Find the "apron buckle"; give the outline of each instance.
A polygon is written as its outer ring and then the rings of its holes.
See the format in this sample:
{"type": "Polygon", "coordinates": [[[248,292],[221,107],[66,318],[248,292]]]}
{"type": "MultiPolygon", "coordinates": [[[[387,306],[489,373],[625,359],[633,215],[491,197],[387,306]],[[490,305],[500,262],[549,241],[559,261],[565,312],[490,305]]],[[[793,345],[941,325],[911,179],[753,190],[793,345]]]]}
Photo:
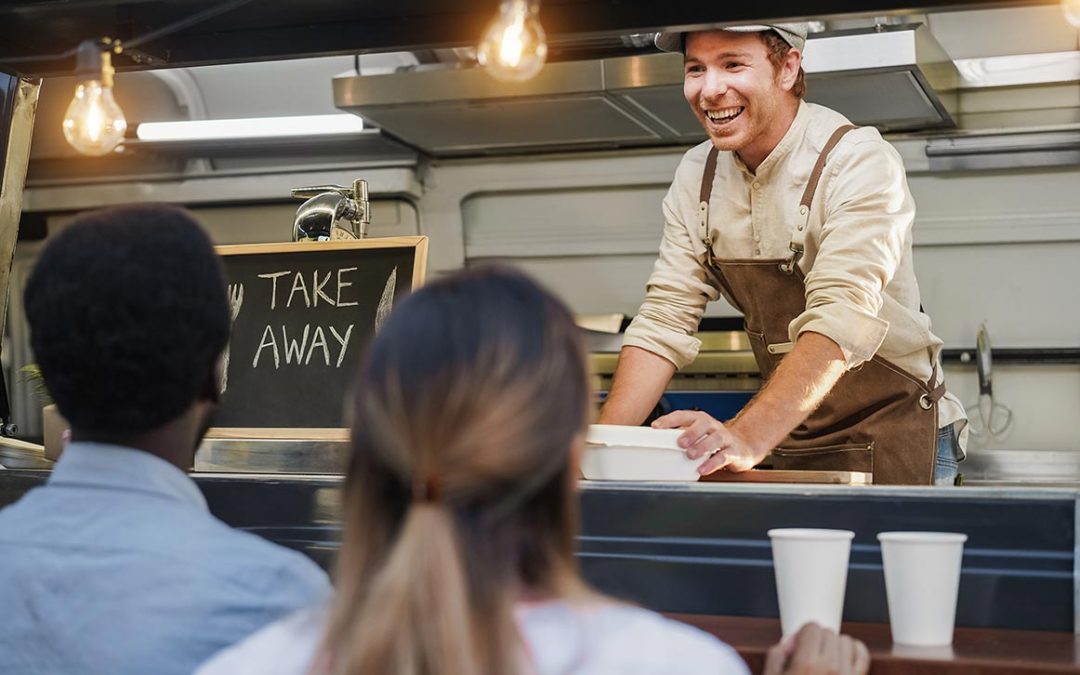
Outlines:
{"type": "Polygon", "coordinates": [[[779,265],[779,269],[785,274],[789,275],[793,273],[796,265],[803,254],[804,249],[802,245],[792,242],[789,247],[793,254],[790,258],[786,260],[779,265]]]}

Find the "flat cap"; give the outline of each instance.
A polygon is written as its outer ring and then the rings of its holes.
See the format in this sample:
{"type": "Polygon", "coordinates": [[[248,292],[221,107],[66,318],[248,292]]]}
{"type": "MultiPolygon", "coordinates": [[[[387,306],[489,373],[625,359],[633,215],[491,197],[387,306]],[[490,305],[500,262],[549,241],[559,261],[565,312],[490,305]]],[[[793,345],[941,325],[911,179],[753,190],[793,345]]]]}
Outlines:
{"type": "MultiPolygon", "coordinates": [[[[755,32],[774,31],[787,43],[800,51],[804,49],[807,35],[807,24],[754,24],[745,25],[718,26],[714,28],[704,30],[721,30],[735,32],[755,32]]],[[[685,43],[685,32],[660,32],[655,39],[655,44],[658,49],[669,52],[683,52],[685,43]]]]}

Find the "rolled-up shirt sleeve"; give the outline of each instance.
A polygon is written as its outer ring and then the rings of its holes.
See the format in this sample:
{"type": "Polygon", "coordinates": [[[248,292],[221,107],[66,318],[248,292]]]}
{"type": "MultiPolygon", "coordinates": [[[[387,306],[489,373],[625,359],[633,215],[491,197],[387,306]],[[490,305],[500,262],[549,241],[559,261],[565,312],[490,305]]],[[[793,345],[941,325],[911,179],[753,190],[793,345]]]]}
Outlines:
{"type": "Polygon", "coordinates": [[[684,223],[680,217],[680,178],[678,174],[663,202],[665,226],[658,257],[646,287],[646,296],[637,315],[625,332],[623,346],[633,346],[641,348],[665,358],[681,369],[695,359],[700,347],[700,340],[694,337],[707,303],[719,298],[719,292],[707,279],[701,260],[701,254],[695,251],[690,228],[697,227],[697,223],[684,223]]]}
{"type": "Polygon", "coordinates": [[[894,149],[881,142],[858,142],[849,152],[830,163],[831,176],[824,194],[825,213],[812,267],[806,277],[806,310],[790,323],[789,332],[792,342],[805,331],[816,332],[832,339],[841,348],[848,368],[853,368],[872,358],[882,344],[890,324],[880,317],[884,290],[895,274],[909,240],[915,212],[914,202],[909,192],[902,162],[894,149]]]}

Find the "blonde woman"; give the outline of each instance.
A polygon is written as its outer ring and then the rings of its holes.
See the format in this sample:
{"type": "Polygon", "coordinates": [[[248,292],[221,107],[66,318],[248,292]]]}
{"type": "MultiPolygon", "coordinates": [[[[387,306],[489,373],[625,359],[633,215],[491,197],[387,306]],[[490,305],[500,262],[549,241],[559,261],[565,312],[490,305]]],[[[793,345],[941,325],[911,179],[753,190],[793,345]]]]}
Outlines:
{"type": "Polygon", "coordinates": [[[609,600],[590,590],[580,578],[573,554],[578,522],[576,479],[591,402],[584,351],[568,310],[521,274],[490,269],[462,273],[424,287],[395,309],[369,350],[356,388],[352,454],[344,487],[344,538],[336,569],[337,594],[330,606],[293,615],[218,656],[200,671],[201,675],[268,673],[303,675],[471,675],[643,673],[747,673],[746,666],[732,649],[707,634],[648,611],[609,600]]]}

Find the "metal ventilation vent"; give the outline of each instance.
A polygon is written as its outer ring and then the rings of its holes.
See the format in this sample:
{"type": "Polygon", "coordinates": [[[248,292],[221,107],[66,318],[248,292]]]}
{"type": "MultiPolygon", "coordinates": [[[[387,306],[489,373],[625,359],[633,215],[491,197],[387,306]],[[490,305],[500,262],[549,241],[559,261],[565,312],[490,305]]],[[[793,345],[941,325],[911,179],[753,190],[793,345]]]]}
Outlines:
{"type": "MultiPolygon", "coordinates": [[[[557,150],[695,143],[705,136],[682,97],[682,57],[676,53],[634,56],[548,64],[537,78],[523,83],[499,83],[479,68],[424,70],[373,76],[345,76],[334,79],[335,106],[356,114],[400,140],[434,156],[457,156],[543,150],[557,150]]],[[[921,23],[813,36],[807,45],[804,64],[807,74],[808,100],[834,108],[858,124],[878,126],[884,130],[908,130],[950,127],[958,75],[955,66],[921,23]]]]}

